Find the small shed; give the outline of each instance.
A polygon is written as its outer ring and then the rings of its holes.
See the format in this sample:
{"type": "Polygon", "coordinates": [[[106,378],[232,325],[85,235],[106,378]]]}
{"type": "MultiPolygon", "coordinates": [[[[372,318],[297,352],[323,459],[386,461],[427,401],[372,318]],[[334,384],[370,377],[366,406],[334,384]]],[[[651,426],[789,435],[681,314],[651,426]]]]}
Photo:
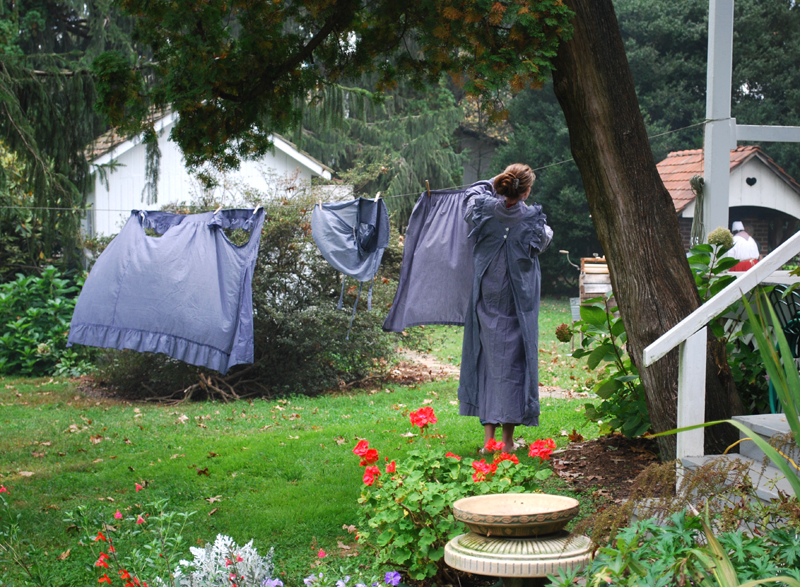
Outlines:
{"type": "MultiPolygon", "coordinates": [[[[177,119],[177,113],[170,112],[157,118],[154,123],[161,155],[157,202],[147,202],[144,197],[146,181],[145,145],[140,137],[129,139],[112,130],[99,137],[90,148],[88,158],[95,172],[105,166],[104,173],[96,172],[94,184],[86,198],[90,208],[84,221],[84,232],[90,236],[111,235],[117,233],[133,209],[156,210],[169,203],[190,202],[198,184],[187,169],[181,152],[177,144],[169,140],[169,134],[177,119]]],[[[331,179],[331,169],[299,149],[289,141],[277,135],[272,135],[273,150],[257,161],[243,161],[237,171],[229,173],[225,179],[233,184],[241,184],[266,192],[270,192],[268,183],[276,177],[288,177],[295,181],[308,181],[315,177],[331,179]]]]}
{"type": "MultiPolygon", "coordinates": [[[[800,224],[800,183],[790,176],[757,146],[740,146],[730,152],[730,185],[728,229],[734,221],[742,221],[748,233],[754,237],[764,255],[776,248],[796,232],[800,224]]],[[[704,155],[702,149],[671,152],[657,167],[664,183],[670,193],[678,215],[682,239],[687,251],[690,246],[691,227],[695,208],[695,195],[691,189],[689,181],[695,175],[704,176],[704,155]]],[[[707,233],[717,226],[705,226],[707,233]]]]}

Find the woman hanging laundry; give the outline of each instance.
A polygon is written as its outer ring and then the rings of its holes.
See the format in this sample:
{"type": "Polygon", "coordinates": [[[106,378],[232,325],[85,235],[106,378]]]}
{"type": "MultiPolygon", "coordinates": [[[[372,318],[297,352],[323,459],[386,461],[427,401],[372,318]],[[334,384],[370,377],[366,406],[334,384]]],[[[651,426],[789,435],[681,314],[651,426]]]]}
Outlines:
{"type": "Polygon", "coordinates": [[[514,430],[516,425],[537,426],[540,410],[538,395],[538,318],[540,299],[540,270],[538,257],[549,245],[553,235],[540,205],[526,205],[535,176],[528,165],[514,164],[492,180],[477,182],[468,188],[465,220],[473,227],[470,236],[476,237],[473,256],[475,270],[470,300],[465,321],[459,393],[460,415],[479,417],[485,432],[484,444],[494,438],[497,427],[502,427],[502,439],[507,451],[514,450],[514,430]]]}

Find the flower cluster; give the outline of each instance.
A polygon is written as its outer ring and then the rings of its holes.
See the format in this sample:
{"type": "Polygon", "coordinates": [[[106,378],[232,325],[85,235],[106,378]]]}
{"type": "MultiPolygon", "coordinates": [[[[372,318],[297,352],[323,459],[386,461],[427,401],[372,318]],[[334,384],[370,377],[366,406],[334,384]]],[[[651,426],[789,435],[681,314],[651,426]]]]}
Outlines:
{"type": "Polygon", "coordinates": [[[493,463],[488,465],[483,458],[479,461],[474,461],[472,464],[472,468],[476,470],[472,477],[475,482],[485,481],[491,478],[497,470],[497,465],[493,463]]]}
{"type": "MultiPolygon", "coordinates": [[[[363,477],[363,481],[365,485],[372,486],[375,481],[381,474],[379,467],[375,465],[379,459],[378,451],[375,449],[370,449],[368,441],[361,439],[353,450],[354,455],[361,457],[360,466],[365,467],[365,471],[363,477]]],[[[386,473],[394,473],[396,469],[396,465],[395,461],[388,462],[388,457],[386,457],[386,473]]]]}
{"type": "MultiPolygon", "coordinates": [[[[347,587],[352,577],[347,575],[333,582],[333,580],[329,575],[327,578],[324,572],[310,575],[302,580],[307,587],[325,587],[335,584],[335,587],[347,587]]],[[[402,577],[398,571],[385,572],[384,581],[385,585],[395,587],[399,585],[402,577]]],[[[354,587],[367,587],[367,583],[355,582],[354,587]]],[[[380,583],[377,581],[371,582],[371,587],[379,587],[380,583]]]]}
{"type": "Polygon", "coordinates": [[[283,581],[272,577],[274,569],[272,548],[265,556],[261,556],[253,545],[252,540],[243,546],[238,546],[232,538],[226,535],[218,534],[213,544],[208,544],[204,548],[190,547],[190,552],[194,557],[192,561],[180,560],[179,567],[173,574],[176,585],[183,587],[214,587],[225,584],[229,587],[283,587],[283,581]]]}
{"type": "Polygon", "coordinates": [[[530,446],[529,453],[529,457],[538,457],[544,460],[549,460],[551,454],[556,447],[555,442],[551,439],[547,439],[543,440],[537,440],[530,446]]]}
{"type": "Polygon", "coordinates": [[[433,424],[437,423],[437,419],[432,408],[428,406],[420,408],[416,411],[410,413],[410,420],[412,425],[420,428],[423,433],[429,424],[433,424]]]}
{"type": "MultiPolygon", "coordinates": [[[[100,552],[97,560],[94,566],[106,569],[110,569],[109,560],[119,568],[118,573],[121,580],[125,582],[123,587],[148,587],[147,581],[140,581],[137,577],[130,574],[129,571],[121,567],[116,557],[116,553],[112,539],[106,536],[100,530],[94,540],[95,542],[102,541],[108,543],[107,553],[102,551],[100,552]]],[[[112,584],[112,580],[106,572],[99,578],[98,583],[105,583],[112,584]]]]}
{"type": "Polygon", "coordinates": [[[574,333],[571,327],[567,323],[563,323],[557,327],[555,331],[556,338],[561,342],[570,342],[574,333]]]}

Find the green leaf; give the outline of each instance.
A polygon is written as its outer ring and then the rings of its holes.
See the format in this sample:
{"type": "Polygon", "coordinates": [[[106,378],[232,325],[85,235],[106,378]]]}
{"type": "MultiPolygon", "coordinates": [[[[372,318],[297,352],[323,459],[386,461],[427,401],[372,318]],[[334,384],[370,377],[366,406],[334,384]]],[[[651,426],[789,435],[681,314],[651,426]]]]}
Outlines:
{"type": "Polygon", "coordinates": [[[594,370],[609,354],[614,352],[614,347],[609,344],[604,344],[595,348],[590,354],[587,361],[588,370],[594,370]]]}
{"type": "Polygon", "coordinates": [[[580,308],[580,314],[582,320],[597,327],[605,326],[607,321],[607,314],[603,309],[593,306],[582,305],[580,308]]]}
{"type": "Polygon", "coordinates": [[[595,386],[594,393],[603,399],[609,399],[615,392],[624,387],[623,383],[622,383],[616,379],[610,379],[595,386]]]}

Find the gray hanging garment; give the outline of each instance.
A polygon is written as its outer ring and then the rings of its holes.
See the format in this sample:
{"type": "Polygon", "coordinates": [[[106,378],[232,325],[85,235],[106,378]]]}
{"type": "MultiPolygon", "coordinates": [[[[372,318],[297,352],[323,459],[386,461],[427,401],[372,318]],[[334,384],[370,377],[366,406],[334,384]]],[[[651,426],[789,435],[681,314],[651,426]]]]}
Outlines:
{"type": "Polygon", "coordinates": [[[368,310],[371,310],[372,281],[378,270],[384,251],[388,246],[390,233],[388,212],[384,200],[380,199],[376,201],[363,198],[344,202],[326,203],[314,207],[312,214],[312,235],[321,253],[328,263],[343,274],[342,288],[337,308],[342,309],[346,276],[352,277],[360,282],[357,296],[350,322],[351,327],[364,282],[370,281],[368,296],[368,310]]]}
{"type": "Polygon", "coordinates": [[[160,353],[191,364],[211,368],[225,374],[232,365],[254,362],[252,281],[264,218],[264,208],[253,210],[223,210],[192,215],[134,210],[123,228],[97,260],[86,281],[74,311],[67,346],[74,344],[160,353]],[[249,242],[240,246],[233,244],[224,233],[224,228],[248,230],[250,234],[249,242]],[[164,236],[148,236],[144,230],[149,228],[164,236]]]}
{"type": "Polygon", "coordinates": [[[424,191],[413,209],[405,236],[403,256],[399,285],[390,311],[383,325],[383,330],[399,332],[410,326],[436,324],[464,325],[473,281],[474,269],[473,254],[474,238],[469,237],[470,227],[464,220],[468,196],[467,190],[453,191],[432,191],[430,197],[424,191]]]}

